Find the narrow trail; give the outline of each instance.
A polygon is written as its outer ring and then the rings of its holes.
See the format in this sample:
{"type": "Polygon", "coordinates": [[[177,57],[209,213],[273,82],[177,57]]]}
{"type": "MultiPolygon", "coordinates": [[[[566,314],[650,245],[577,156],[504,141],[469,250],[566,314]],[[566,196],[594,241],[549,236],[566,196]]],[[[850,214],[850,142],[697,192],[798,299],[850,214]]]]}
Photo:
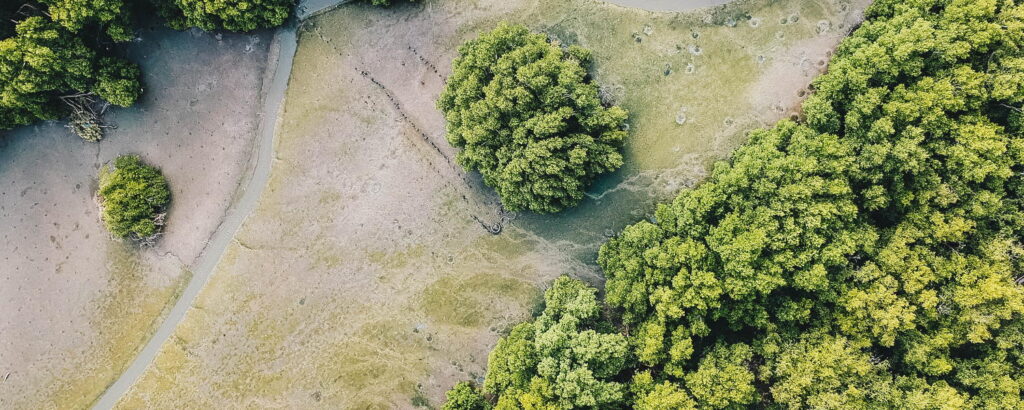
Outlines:
{"type": "Polygon", "coordinates": [[[273,158],[273,147],[275,131],[291,71],[293,59],[297,48],[297,28],[301,20],[350,0],[311,0],[302,2],[295,18],[277,30],[273,40],[277,47],[277,58],[273,65],[273,74],[268,87],[265,83],[264,101],[256,143],[253,172],[243,183],[239,200],[231,205],[222,222],[210,238],[202,253],[192,268],[192,275],[187,285],[169,312],[131,363],[113,384],[109,386],[93,405],[93,409],[112,409],[142,375],[159,353],[162,346],[170,340],[177,326],[183,319],[204,286],[241,225],[256,206],[269,180],[273,158]]]}

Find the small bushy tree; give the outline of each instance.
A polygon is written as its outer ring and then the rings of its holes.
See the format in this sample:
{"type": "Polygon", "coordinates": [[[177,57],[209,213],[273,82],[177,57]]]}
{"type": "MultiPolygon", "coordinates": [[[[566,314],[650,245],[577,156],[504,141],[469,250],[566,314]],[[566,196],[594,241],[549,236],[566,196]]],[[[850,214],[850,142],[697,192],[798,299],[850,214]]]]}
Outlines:
{"type": "Polygon", "coordinates": [[[446,402],[442,405],[442,410],[487,410],[491,408],[490,404],[474,386],[471,382],[464,381],[457,384],[449,391],[446,394],[446,402]]]}
{"type": "Polygon", "coordinates": [[[577,204],[583,199],[585,190],[597,175],[615,170],[624,163],[620,150],[627,133],[623,129],[628,114],[620,107],[604,107],[598,95],[598,86],[589,80],[585,67],[590,58],[590,51],[574,46],[564,49],[550,42],[545,35],[531,33],[526,27],[502,23],[495,29],[461,46],[450,77],[438,103],[447,120],[447,140],[460,149],[457,159],[464,168],[481,172],[485,183],[497,191],[505,208],[512,211],[527,210],[542,213],[552,213],[577,204]]]}
{"type": "MultiPolygon", "coordinates": [[[[602,247],[597,258],[606,276],[606,302],[621,315],[635,367],[621,371],[631,383],[623,407],[646,409],[676,408],[1024,409],[1024,175],[1024,59],[1024,3],[1008,0],[876,0],[866,12],[867,19],[836,51],[828,71],[813,82],[814,93],[803,105],[806,122],[783,121],[756,132],[699,186],[658,207],[654,218],[633,224],[602,247]]],[[[521,325],[495,348],[485,389],[524,408],[539,403],[565,403],[562,398],[524,401],[522,391],[557,391],[535,381],[534,363],[562,363],[562,350],[540,350],[539,320],[521,325]]],[[[602,384],[581,384],[575,389],[599,396],[608,389],[602,384]]]]}
{"type": "Polygon", "coordinates": [[[170,199],[170,191],[167,182],[158,169],[143,163],[139,157],[131,155],[115,158],[112,168],[109,164],[101,169],[97,196],[100,204],[102,218],[109,231],[117,237],[144,240],[152,237],[159,232],[163,224],[163,216],[170,199]]]}
{"type": "Polygon", "coordinates": [[[116,105],[125,106],[133,104],[141,93],[138,68],[130,62],[110,57],[100,57],[80,39],[45,17],[37,16],[27,18],[16,25],[16,35],[0,41],[0,129],[5,129],[38,121],[58,118],[65,113],[65,108],[59,99],[60,95],[91,92],[116,105]]]}

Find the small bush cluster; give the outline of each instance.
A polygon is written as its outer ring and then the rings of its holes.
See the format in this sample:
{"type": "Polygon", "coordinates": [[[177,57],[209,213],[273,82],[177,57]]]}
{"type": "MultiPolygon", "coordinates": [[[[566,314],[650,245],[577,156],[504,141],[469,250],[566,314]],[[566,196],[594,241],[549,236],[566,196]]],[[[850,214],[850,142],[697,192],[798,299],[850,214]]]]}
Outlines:
{"type": "Polygon", "coordinates": [[[148,240],[158,234],[163,224],[164,215],[170,200],[170,191],[167,182],[157,168],[147,165],[137,156],[127,155],[116,158],[113,162],[113,166],[107,165],[101,169],[97,195],[103,221],[110,232],[117,237],[138,240],[148,240]]]}
{"type": "Polygon", "coordinates": [[[584,191],[598,175],[615,170],[624,163],[620,150],[626,135],[624,129],[627,113],[623,108],[603,106],[599,97],[597,85],[590,81],[585,66],[590,58],[590,51],[574,46],[563,49],[552,43],[542,34],[534,34],[522,26],[502,23],[499,27],[461,46],[450,77],[438,103],[447,120],[447,140],[460,149],[456,159],[464,167],[481,173],[486,184],[497,191],[505,208],[511,211],[528,210],[541,213],[553,213],[575,205],[583,199],[584,191]]]}

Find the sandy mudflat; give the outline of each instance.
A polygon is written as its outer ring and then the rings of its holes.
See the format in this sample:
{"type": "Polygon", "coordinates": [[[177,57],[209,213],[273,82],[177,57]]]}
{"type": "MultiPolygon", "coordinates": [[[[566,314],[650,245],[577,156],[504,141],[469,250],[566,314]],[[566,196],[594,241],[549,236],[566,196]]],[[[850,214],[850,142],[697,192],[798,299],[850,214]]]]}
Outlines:
{"type": "Polygon", "coordinates": [[[260,203],[235,237],[209,282],[160,354],[120,404],[124,408],[270,408],[401,408],[440,403],[445,390],[456,380],[482,377],[489,349],[508,326],[529,316],[544,285],[564,272],[599,284],[601,275],[594,261],[599,244],[627,224],[650,215],[654,204],[699,181],[713,161],[723,158],[744,139],[745,131],[793,115],[812,78],[824,69],[830,50],[860,18],[866,0],[751,0],[689,14],[643,12],[589,0],[530,0],[486,1],[430,0],[384,9],[349,3],[304,24],[278,131],[272,173],[260,203]],[[458,45],[501,20],[519,21],[565,42],[578,43],[594,49],[596,78],[631,113],[632,136],[626,148],[627,167],[595,184],[588,202],[556,216],[499,215],[495,195],[451,162],[455,152],[445,143],[443,118],[433,106],[458,45]],[[491,235],[482,225],[504,224],[501,235],[491,235]]]}
{"type": "Polygon", "coordinates": [[[213,35],[197,31],[177,32],[164,29],[144,29],[129,47],[130,58],[143,67],[145,94],[140,104],[128,109],[115,109],[107,115],[108,122],[117,126],[98,144],[82,142],[57,122],[21,128],[0,136],[0,312],[0,402],[0,409],[83,408],[93,402],[134,356],[189,275],[189,268],[222,218],[248,168],[256,130],[268,52],[269,32],[250,35],[213,35]],[[173,199],[166,234],[156,248],[142,251],[110,239],[100,223],[93,199],[98,167],[120,154],[135,153],[162,169],[171,184],[173,199]]]}

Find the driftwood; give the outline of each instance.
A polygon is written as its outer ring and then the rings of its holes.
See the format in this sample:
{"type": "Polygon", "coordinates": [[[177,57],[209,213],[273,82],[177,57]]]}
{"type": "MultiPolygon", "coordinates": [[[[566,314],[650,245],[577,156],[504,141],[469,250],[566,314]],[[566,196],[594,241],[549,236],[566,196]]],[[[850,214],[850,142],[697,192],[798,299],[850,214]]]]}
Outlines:
{"type": "Polygon", "coordinates": [[[103,124],[101,117],[109,107],[109,103],[103,102],[97,99],[93,93],[81,93],[80,94],[61,96],[60,98],[69,108],[71,112],[67,126],[77,135],[86,141],[95,142],[100,141],[104,136],[105,129],[114,127],[103,124]]]}

